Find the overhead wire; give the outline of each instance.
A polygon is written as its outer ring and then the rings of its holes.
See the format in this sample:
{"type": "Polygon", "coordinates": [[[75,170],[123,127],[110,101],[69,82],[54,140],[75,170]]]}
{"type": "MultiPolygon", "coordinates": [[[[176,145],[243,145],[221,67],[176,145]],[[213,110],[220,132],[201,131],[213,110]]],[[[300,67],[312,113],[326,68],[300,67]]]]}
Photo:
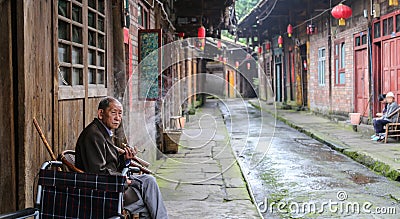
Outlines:
{"type": "MultiPolygon", "coordinates": [[[[331,4],[330,7],[326,9],[320,13],[315,16],[312,17],[293,27],[293,29],[299,28],[298,27],[303,25],[308,22],[321,16],[328,11],[330,11],[332,8],[331,4]]],[[[278,1],[279,0],[275,0],[275,1],[272,6],[267,15],[266,15],[262,18],[257,21],[263,21],[269,17],[269,16],[275,8],[278,1]]],[[[346,0],[341,0],[340,3],[346,2],[346,0]]]]}

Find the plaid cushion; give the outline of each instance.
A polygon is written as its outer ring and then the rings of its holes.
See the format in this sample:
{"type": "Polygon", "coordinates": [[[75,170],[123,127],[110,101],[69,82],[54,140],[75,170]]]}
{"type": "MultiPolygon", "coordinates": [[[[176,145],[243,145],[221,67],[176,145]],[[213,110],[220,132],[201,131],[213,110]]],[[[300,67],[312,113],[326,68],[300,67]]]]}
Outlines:
{"type": "Polygon", "coordinates": [[[101,175],[85,173],[62,172],[51,170],[41,170],[39,174],[39,185],[42,185],[41,203],[40,210],[41,218],[107,218],[113,216],[118,215],[119,197],[120,193],[124,191],[125,177],[121,176],[107,175],[101,175]]]}

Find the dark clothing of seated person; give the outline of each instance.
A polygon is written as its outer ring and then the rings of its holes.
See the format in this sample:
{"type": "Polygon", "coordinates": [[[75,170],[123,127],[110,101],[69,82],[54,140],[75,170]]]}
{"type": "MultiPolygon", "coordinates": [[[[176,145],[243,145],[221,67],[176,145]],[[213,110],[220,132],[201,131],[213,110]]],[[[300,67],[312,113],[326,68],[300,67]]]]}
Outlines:
{"type": "MultiPolygon", "coordinates": [[[[129,165],[131,159],[136,155],[137,151],[131,148],[125,148],[125,155],[120,155],[112,141],[113,130],[117,129],[120,125],[122,120],[122,106],[120,102],[114,98],[107,97],[100,101],[98,109],[98,117],[93,120],[81,133],[76,144],[76,166],[86,172],[100,174],[109,174],[114,175],[119,174],[122,169],[129,165]]],[[[144,174],[135,176],[133,180],[127,179],[128,187],[124,196],[124,208],[131,213],[136,213],[137,211],[147,207],[148,212],[153,219],[161,219],[168,218],[168,214],[163,202],[161,193],[154,177],[150,175],[144,174]],[[125,197],[129,197],[131,200],[126,200],[125,197]],[[137,193],[132,187],[136,188],[137,193]]]]}
{"type": "Polygon", "coordinates": [[[382,140],[384,136],[381,134],[385,132],[384,127],[387,123],[389,123],[396,122],[398,116],[399,115],[395,114],[391,116],[391,114],[397,110],[398,106],[398,105],[394,100],[394,95],[391,91],[386,94],[386,103],[387,103],[386,107],[386,111],[383,113],[381,118],[378,118],[373,120],[373,124],[375,131],[375,137],[372,138],[373,141],[382,140]]]}

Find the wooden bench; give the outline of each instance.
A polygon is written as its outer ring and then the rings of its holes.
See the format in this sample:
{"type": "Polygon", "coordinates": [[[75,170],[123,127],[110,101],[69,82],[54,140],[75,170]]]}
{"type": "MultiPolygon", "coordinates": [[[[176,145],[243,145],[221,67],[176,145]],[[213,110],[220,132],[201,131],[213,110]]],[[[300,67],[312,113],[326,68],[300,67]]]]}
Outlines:
{"type": "Polygon", "coordinates": [[[400,136],[400,120],[399,122],[400,114],[400,105],[399,108],[398,108],[387,117],[391,118],[393,116],[397,115],[397,118],[395,122],[393,123],[389,123],[385,125],[385,130],[386,130],[385,134],[384,143],[387,143],[388,138],[391,137],[393,138],[394,136],[397,140],[400,136]]]}

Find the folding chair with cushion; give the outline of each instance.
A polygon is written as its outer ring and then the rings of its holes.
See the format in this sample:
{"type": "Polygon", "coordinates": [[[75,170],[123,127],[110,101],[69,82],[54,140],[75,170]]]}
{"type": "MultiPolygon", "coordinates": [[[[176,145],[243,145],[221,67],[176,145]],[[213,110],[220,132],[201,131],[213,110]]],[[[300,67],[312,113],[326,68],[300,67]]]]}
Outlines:
{"type": "MultiPolygon", "coordinates": [[[[150,218],[147,208],[143,201],[141,193],[140,188],[136,188],[129,186],[124,194],[124,203],[126,208],[132,216],[134,218],[150,218]],[[135,202],[131,201],[135,199],[135,202]]],[[[84,172],[75,166],[75,151],[71,150],[65,150],[59,155],[58,159],[62,161],[68,171],[77,172],[83,173],[84,172]]],[[[134,173],[139,173],[140,169],[136,167],[130,167],[128,174],[130,176],[134,173]]],[[[135,180],[132,176],[130,179],[135,180]]]]}
{"type": "MultiPolygon", "coordinates": [[[[122,212],[124,187],[128,170],[126,167],[121,175],[102,175],[85,173],[69,172],[63,172],[56,169],[50,169],[50,167],[61,167],[63,162],[57,161],[48,161],[43,164],[39,173],[37,199],[36,198],[34,213],[35,218],[123,218],[122,212]]],[[[0,218],[24,218],[32,216],[32,208],[8,214],[0,215],[0,218]],[[22,215],[23,211],[27,211],[27,215],[22,215]]]]}

